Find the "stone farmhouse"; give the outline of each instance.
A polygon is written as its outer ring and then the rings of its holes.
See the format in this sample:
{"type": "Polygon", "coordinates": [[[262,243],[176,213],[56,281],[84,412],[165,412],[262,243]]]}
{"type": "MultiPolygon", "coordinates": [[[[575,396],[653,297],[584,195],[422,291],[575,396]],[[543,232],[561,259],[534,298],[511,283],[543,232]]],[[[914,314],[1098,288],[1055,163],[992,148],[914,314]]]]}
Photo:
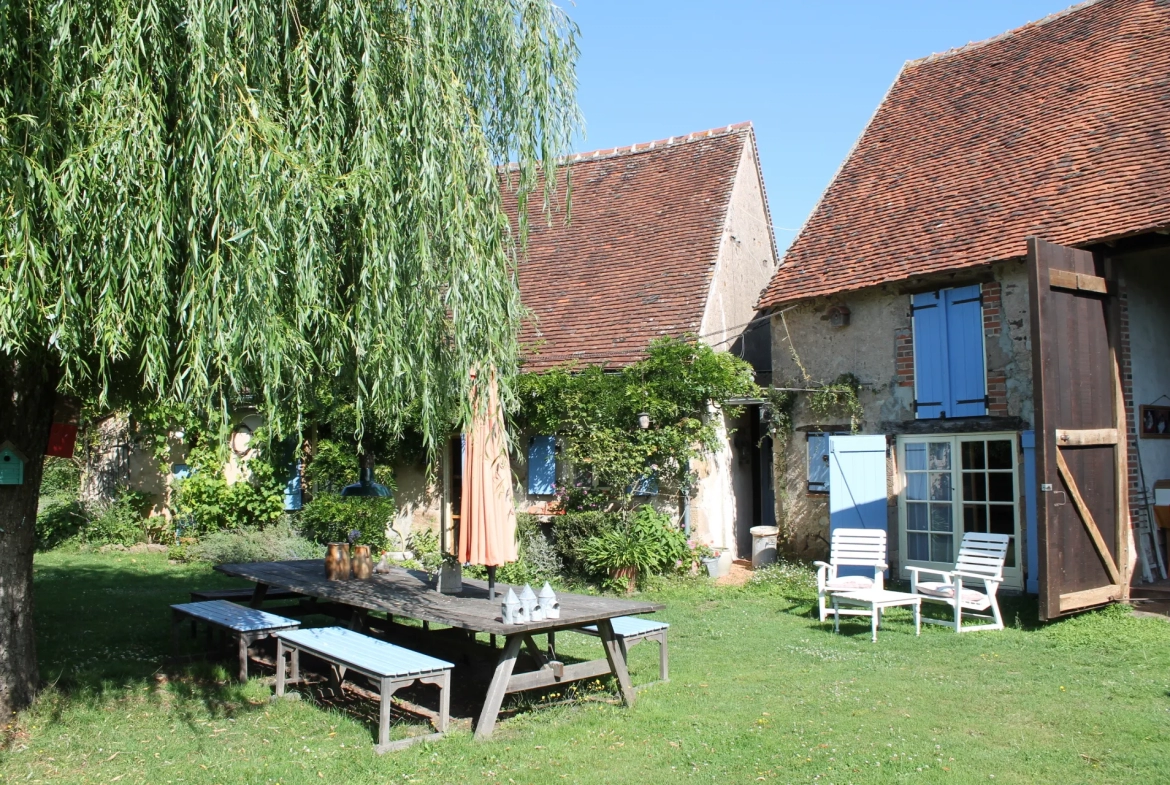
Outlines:
{"type": "Polygon", "coordinates": [[[1157,0],[1096,0],[979,43],[906,63],[782,261],[758,305],[771,316],[774,384],[809,390],[850,373],[861,382],[862,441],[842,417],[818,418],[808,406],[809,394],[797,395],[792,436],[775,444],[777,518],[789,551],[823,557],[832,527],[886,527],[893,576],[907,566],[950,567],[963,531],[1001,532],[1013,537],[1004,588],[1039,593],[1043,619],[1127,596],[1132,584],[1166,577],[1159,564],[1162,540],[1150,522],[1153,484],[1170,476],[1170,264],[1170,4],[1157,0]]]}

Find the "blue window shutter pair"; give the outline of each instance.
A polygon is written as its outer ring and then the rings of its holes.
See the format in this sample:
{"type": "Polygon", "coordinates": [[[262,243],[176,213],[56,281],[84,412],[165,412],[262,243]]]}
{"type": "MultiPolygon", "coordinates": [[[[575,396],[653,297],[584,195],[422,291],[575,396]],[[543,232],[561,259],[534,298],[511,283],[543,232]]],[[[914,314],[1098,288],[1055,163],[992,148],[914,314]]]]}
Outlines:
{"type": "Polygon", "coordinates": [[[530,439],[528,449],[528,494],[533,495],[550,495],[555,492],[556,468],[555,436],[535,436],[530,439]]]}
{"type": "Polygon", "coordinates": [[[808,492],[829,492],[830,469],[829,462],[829,433],[817,433],[811,432],[807,434],[808,478],[808,492]]]}
{"type": "Polygon", "coordinates": [[[986,414],[987,409],[982,309],[980,285],[972,285],[912,296],[912,303],[916,398],[915,406],[918,419],[979,416],[986,414]]]}

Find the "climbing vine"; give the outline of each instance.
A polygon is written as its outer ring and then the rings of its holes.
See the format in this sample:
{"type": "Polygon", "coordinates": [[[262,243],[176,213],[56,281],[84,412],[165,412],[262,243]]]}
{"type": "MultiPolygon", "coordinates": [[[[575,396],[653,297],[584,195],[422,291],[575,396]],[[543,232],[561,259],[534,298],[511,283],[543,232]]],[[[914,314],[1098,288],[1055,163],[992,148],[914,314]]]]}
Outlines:
{"type": "MultiPolygon", "coordinates": [[[[718,421],[706,416],[709,402],[722,405],[735,398],[757,398],[762,392],[754,382],[751,366],[728,353],[718,352],[694,339],[661,338],[649,346],[646,358],[614,372],[599,366],[563,366],[541,374],[524,374],[516,385],[520,402],[519,423],[539,433],[562,436],[562,455],[577,477],[567,483],[571,490],[580,484],[594,496],[601,492],[605,502],[628,506],[632,487],[650,476],[664,487],[683,488],[693,483],[690,461],[714,450],[718,443],[718,421]],[[640,414],[649,415],[648,427],[640,427],[640,414]]],[[[734,407],[724,410],[734,415],[734,407]]]]}

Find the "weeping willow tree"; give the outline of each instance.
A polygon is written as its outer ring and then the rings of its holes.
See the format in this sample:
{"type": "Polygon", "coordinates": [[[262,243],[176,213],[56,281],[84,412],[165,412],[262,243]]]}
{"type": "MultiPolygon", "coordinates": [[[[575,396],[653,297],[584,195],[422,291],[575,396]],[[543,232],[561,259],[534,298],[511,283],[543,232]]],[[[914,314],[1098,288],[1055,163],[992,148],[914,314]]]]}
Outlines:
{"type": "Polygon", "coordinates": [[[84,389],[110,402],[128,392],[224,410],[245,393],[287,430],[313,385],[327,378],[351,388],[361,419],[394,424],[412,404],[425,438],[435,445],[453,412],[465,417],[470,368],[494,366],[505,381],[515,370],[518,305],[509,225],[500,208],[498,166],[508,160],[520,200],[557,198],[550,190],[535,191],[537,169],[565,150],[578,119],[575,103],[576,29],[560,9],[545,0],[11,0],[0,7],[0,443],[9,440],[28,458],[23,486],[0,486],[0,715],[29,703],[37,680],[31,613],[31,569],[37,493],[56,393],[84,389]]]}

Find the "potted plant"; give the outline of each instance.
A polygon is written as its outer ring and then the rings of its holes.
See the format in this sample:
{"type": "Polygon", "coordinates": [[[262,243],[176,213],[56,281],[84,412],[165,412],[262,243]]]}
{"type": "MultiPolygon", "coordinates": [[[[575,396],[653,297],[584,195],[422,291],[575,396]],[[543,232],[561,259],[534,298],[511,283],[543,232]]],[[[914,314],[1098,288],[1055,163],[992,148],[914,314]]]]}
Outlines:
{"type": "Polygon", "coordinates": [[[710,577],[717,577],[719,569],[718,565],[721,553],[702,543],[695,543],[691,540],[692,551],[694,559],[705,569],[710,577]]]}
{"type": "Polygon", "coordinates": [[[655,567],[660,561],[657,545],[651,538],[646,537],[640,528],[628,524],[610,530],[589,539],[582,546],[582,556],[587,567],[594,572],[609,576],[609,582],[616,587],[622,589],[628,594],[634,591],[638,578],[655,567]]]}

